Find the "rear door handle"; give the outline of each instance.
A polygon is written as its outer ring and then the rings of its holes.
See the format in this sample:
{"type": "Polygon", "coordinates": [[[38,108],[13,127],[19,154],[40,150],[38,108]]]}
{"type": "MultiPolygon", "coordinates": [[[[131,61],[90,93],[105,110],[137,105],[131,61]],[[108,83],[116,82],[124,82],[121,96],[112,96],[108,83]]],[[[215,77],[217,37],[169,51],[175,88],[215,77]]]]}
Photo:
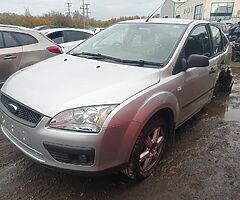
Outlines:
{"type": "Polygon", "coordinates": [[[18,57],[13,55],[12,55],[8,55],[3,58],[6,60],[16,59],[18,57]]]}
{"type": "Polygon", "coordinates": [[[211,68],[209,72],[209,74],[212,74],[216,72],[217,70],[213,68],[211,68]]]}

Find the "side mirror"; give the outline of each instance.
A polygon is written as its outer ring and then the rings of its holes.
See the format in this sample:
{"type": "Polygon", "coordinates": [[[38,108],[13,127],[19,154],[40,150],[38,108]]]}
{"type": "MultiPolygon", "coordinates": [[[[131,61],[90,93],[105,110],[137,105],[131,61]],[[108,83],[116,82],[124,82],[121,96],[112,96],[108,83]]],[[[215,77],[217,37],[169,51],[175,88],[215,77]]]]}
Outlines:
{"type": "Polygon", "coordinates": [[[187,61],[187,64],[188,68],[201,67],[205,67],[209,66],[209,58],[207,56],[201,55],[193,54],[191,55],[190,55],[187,61]]]}

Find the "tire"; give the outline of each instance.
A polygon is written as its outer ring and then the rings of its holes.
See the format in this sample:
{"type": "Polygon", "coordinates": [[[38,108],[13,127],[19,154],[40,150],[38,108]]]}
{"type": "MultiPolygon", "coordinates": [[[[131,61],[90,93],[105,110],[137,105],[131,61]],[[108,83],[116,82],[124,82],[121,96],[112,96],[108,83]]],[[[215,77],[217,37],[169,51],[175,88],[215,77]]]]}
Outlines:
{"type": "Polygon", "coordinates": [[[146,124],[138,138],[136,142],[132,151],[128,166],[121,172],[131,180],[139,181],[144,179],[151,175],[159,162],[162,156],[166,146],[167,137],[169,130],[166,122],[163,118],[158,116],[152,119],[146,124]]]}

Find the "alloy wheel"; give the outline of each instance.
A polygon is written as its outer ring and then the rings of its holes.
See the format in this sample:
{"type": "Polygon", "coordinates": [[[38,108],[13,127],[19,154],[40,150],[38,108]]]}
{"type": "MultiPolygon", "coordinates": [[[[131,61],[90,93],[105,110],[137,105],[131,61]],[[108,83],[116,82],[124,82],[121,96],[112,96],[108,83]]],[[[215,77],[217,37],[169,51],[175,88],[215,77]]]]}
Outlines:
{"type": "Polygon", "coordinates": [[[148,135],[144,142],[144,146],[142,152],[141,151],[139,162],[141,171],[144,172],[146,172],[150,170],[155,164],[158,161],[159,157],[163,150],[164,142],[164,131],[163,127],[157,127],[148,135]]]}

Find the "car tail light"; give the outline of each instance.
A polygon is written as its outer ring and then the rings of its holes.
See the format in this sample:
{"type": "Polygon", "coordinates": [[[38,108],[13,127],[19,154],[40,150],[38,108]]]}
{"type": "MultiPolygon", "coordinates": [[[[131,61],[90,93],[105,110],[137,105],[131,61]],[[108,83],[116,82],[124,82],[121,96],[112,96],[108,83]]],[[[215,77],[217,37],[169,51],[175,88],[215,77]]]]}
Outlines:
{"type": "Polygon", "coordinates": [[[61,48],[62,47],[56,46],[50,46],[52,47],[48,47],[47,50],[53,53],[60,54],[64,53],[63,52],[61,48]]]}

